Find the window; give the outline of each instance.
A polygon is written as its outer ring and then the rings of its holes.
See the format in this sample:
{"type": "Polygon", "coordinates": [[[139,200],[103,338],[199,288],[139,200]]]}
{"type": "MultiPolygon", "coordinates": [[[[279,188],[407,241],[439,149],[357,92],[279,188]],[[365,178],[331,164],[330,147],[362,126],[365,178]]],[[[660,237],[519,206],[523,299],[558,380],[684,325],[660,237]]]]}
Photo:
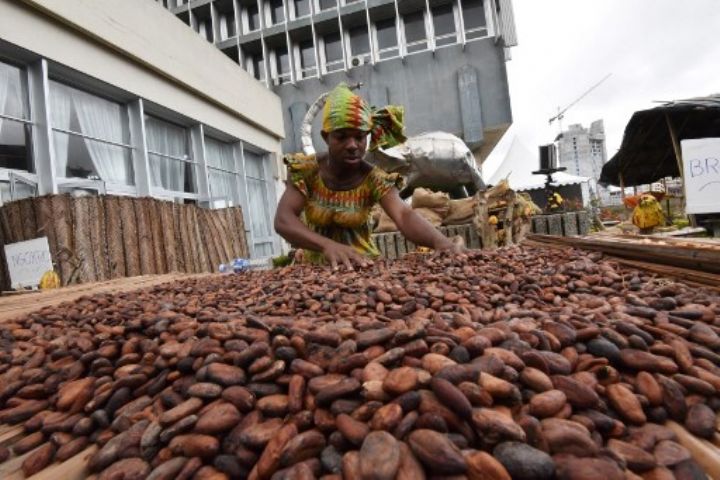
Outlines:
{"type": "Polygon", "coordinates": [[[286,83],[291,80],[290,67],[290,60],[287,47],[283,46],[276,49],[275,51],[276,61],[277,77],[278,83],[286,83]]]}
{"type": "Polygon", "coordinates": [[[205,137],[205,154],[209,175],[209,189],[211,205],[215,208],[223,208],[236,205],[236,197],[238,177],[233,150],[234,148],[233,144],[220,141],[209,137],[205,137]]]}
{"type": "Polygon", "coordinates": [[[245,149],[244,153],[248,200],[248,206],[252,236],[253,257],[265,257],[273,255],[273,236],[272,219],[273,213],[270,206],[276,204],[270,197],[270,188],[268,176],[265,171],[264,156],[245,149]]]}
{"type": "Polygon", "coordinates": [[[329,9],[334,8],[337,6],[337,0],[319,0],[319,10],[325,10],[329,9]]]}
{"type": "Polygon", "coordinates": [[[5,168],[29,171],[33,171],[33,165],[31,153],[31,126],[27,100],[27,89],[23,71],[13,66],[0,62],[0,168],[5,168]]]}
{"type": "Polygon", "coordinates": [[[410,53],[421,51],[427,49],[427,40],[425,26],[424,15],[422,11],[403,16],[403,19],[407,52],[410,53]]]}
{"type": "Polygon", "coordinates": [[[327,72],[332,72],[344,69],[342,46],[341,38],[339,33],[335,33],[324,36],[325,66],[327,72]]]}
{"type": "Polygon", "coordinates": [[[251,63],[253,73],[256,79],[263,81],[265,80],[265,76],[264,63],[263,58],[261,54],[256,54],[251,56],[249,60],[251,63]]]}
{"type": "Polygon", "coordinates": [[[257,3],[247,6],[248,26],[249,31],[255,31],[261,28],[260,21],[260,17],[257,3]]]}
{"type": "Polygon", "coordinates": [[[226,40],[233,37],[237,34],[236,30],[235,19],[234,15],[232,11],[225,13],[219,13],[218,19],[219,21],[219,40],[221,41],[226,40]]]}
{"type": "Polygon", "coordinates": [[[310,15],[310,0],[294,0],[295,10],[295,18],[298,18],[310,15]]]}
{"type": "Polygon", "coordinates": [[[50,103],[57,176],[95,179],[128,185],[134,184],[127,114],[125,106],[54,81],[50,81],[50,103]]]}
{"type": "Polygon", "coordinates": [[[484,0],[462,0],[462,6],[464,26],[467,40],[486,37],[488,34],[487,24],[485,12],[484,0]]]}
{"type": "Polygon", "coordinates": [[[309,78],[317,75],[317,68],[314,47],[312,40],[301,41],[299,45],[301,68],[299,78],[309,78]]]}
{"type": "Polygon", "coordinates": [[[209,19],[198,19],[197,21],[196,30],[199,35],[206,40],[210,42],[214,42],[212,29],[211,27],[211,23],[209,19]]]}
{"type": "Polygon", "coordinates": [[[185,128],[147,115],[145,121],[151,178],[152,184],[155,187],[177,192],[196,193],[194,163],[189,153],[189,145],[187,132],[185,128]]]}
{"type": "Polygon", "coordinates": [[[366,24],[361,26],[354,27],[349,30],[350,44],[351,56],[357,56],[371,52],[370,51],[370,47],[368,39],[368,30],[366,24]]]}
{"type": "Polygon", "coordinates": [[[395,18],[391,18],[376,22],[376,38],[378,54],[378,58],[381,59],[393,58],[399,55],[397,36],[396,20],[395,18]]]}
{"type": "Polygon", "coordinates": [[[251,54],[249,53],[245,55],[245,66],[246,70],[252,74],[255,78],[261,81],[265,81],[265,76],[264,63],[263,59],[262,54],[258,53],[251,54]]]}
{"type": "Polygon", "coordinates": [[[452,4],[445,5],[437,6],[432,9],[433,22],[435,37],[435,45],[439,47],[440,46],[450,45],[457,42],[457,36],[452,4]]]}
{"type": "Polygon", "coordinates": [[[269,4],[270,8],[271,18],[271,22],[273,25],[285,22],[285,17],[283,0],[270,0],[269,4]]]}

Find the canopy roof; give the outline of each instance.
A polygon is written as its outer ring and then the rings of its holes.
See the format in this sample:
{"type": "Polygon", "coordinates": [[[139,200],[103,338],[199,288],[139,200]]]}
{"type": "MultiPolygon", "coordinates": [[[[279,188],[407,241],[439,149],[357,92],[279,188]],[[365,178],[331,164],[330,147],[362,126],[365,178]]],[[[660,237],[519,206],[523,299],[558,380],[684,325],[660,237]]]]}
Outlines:
{"type": "MultiPolygon", "coordinates": [[[[544,188],[545,182],[545,175],[535,175],[531,173],[539,168],[538,154],[534,155],[515,137],[503,161],[493,173],[485,178],[486,184],[495,185],[507,177],[511,189],[518,191],[523,191],[544,188]]],[[[560,186],[583,183],[589,181],[589,177],[584,177],[572,175],[565,172],[558,172],[552,175],[554,185],[560,186]]]]}
{"type": "Polygon", "coordinates": [[[615,156],[604,165],[599,183],[606,185],[629,186],[648,184],[666,177],[677,177],[681,175],[675,153],[669,124],[673,128],[678,140],[714,137],[720,137],[720,94],[671,102],[651,109],[635,112],[626,127],[621,147],[615,156]]]}

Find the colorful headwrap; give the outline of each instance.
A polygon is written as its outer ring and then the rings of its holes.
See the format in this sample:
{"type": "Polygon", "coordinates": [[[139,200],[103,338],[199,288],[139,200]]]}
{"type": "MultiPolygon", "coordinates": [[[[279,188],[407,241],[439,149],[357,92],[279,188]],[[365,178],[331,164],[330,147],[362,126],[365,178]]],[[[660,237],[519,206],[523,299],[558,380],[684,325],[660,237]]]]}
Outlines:
{"type": "Polygon", "coordinates": [[[390,105],[378,110],[372,107],[359,96],[352,92],[346,83],[340,83],[327,97],[323,112],[323,131],[328,132],[345,128],[352,128],[370,132],[371,136],[370,151],[380,148],[389,148],[404,142],[406,138],[403,132],[404,110],[402,106],[390,105]]]}

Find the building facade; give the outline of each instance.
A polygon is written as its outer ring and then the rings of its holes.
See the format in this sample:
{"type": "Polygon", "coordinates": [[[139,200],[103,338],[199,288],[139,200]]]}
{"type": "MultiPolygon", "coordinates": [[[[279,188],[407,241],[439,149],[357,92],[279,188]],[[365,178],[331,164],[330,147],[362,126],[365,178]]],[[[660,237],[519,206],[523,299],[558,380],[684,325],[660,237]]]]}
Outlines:
{"type": "Polygon", "coordinates": [[[566,168],[568,173],[579,176],[590,178],[593,192],[603,204],[609,202],[609,193],[597,184],[604,164],[607,160],[604,125],[603,120],[598,120],[591,123],[588,129],[579,124],[571,125],[557,137],[559,166],[566,168]]]}
{"type": "Polygon", "coordinates": [[[271,227],[279,190],[280,172],[278,162],[283,134],[280,98],[170,16],[162,7],[148,0],[102,1],[3,0],[0,4],[0,204],[30,196],[61,193],[148,196],[214,208],[239,205],[243,206],[248,244],[254,257],[266,257],[280,252],[280,241],[271,227]],[[196,69],[196,58],[202,58],[207,71],[196,69]]]}
{"type": "Polygon", "coordinates": [[[568,129],[561,134],[558,140],[558,156],[559,166],[567,168],[568,172],[575,175],[588,177],[597,182],[599,178],[602,167],[607,160],[605,141],[604,123],[601,119],[592,123],[589,129],[579,124],[570,125],[568,129]]]}
{"type": "MultiPolygon", "coordinates": [[[[406,126],[409,134],[440,130],[456,134],[465,140],[481,159],[486,156],[512,122],[505,63],[509,58],[509,48],[517,44],[511,0],[156,0],[281,97],[286,135],[283,151],[300,151],[299,126],[309,106],[320,95],[342,81],[352,84],[361,83],[360,93],[374,105],[400,104],[406,107],[406,126]]],[[[317,148],[322,146],[317,127],[314,138],[317,148]]]]}

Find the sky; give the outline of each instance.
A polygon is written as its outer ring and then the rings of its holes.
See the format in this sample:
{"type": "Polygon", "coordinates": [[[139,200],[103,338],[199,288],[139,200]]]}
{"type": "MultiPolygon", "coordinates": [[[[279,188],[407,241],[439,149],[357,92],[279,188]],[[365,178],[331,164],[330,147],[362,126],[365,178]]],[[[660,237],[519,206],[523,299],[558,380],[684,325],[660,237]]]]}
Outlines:
{"type": "Polygon", "coordinates": [[[624,128],[634,112],[656,106],[656,102],[720,93],[720,0],[513,0],[519,45],[511,49],[512,59],[507,64],[514,123],[484,165],[484,171],[490,173],[500,164],[515,137],[533,152],[537,152],[538,145],[550,143],[559,132],[557,122],[548,126],[548,119],[557,114],[558,108],[567,106],[607,75],[612,74],[608,79],[564,115],[563,128],[575,123],[581,123],[587,127],[593,120],[604,119],[608,159],[616,153],[621,143],[624,128]]]}

